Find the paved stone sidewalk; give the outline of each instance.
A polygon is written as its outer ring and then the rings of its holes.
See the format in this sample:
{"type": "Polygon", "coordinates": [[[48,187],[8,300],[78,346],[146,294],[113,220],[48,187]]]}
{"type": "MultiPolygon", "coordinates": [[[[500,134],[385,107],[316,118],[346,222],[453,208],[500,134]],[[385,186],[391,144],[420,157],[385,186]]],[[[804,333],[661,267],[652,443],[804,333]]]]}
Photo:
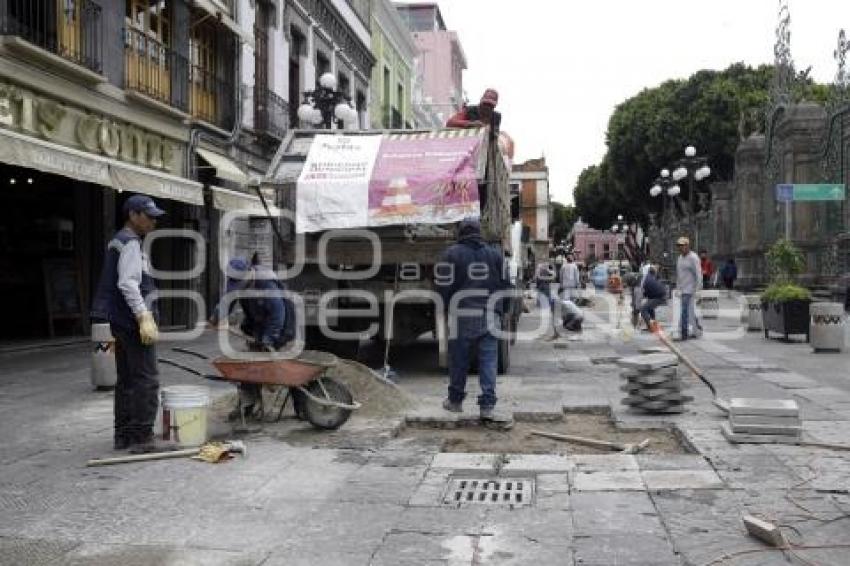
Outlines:
{"type": "MultiPolygon", "coordinates": [[[[551,418],[564,410],[607,410],[623,428],[665,427],[677,431],[694,453],[678,455],[527,455],[442,453],[438,444],[394,435],[402,420],[353,418],[342,430],[319,437],[309,427],[291,421],[247,438],[249,457],[214,466],[183,459],[104,468],[84,468],[85,460],[110,452],[111,394],[90,391],[87,350],[81,347],[0,356],[0,430],[5,446],[0,466],[0,564],[397,565],[431,564],[702,565],[726,555],[747,552],[721,563],[743,565],[789,564],[785,556],[746,536],[739,517],[746,511],[785,525],[790,541],[808,546],[850,544],[850,453],[791,446],[728,444],[719,431],[725,416],[712,404],[708,390],[691,377],[688,393],[696,398],[683,415],[634,415],[623,406],[616,358],[655,344],[652,336],[606,328],[597,320],[579,337],[517,343],[510,375],[499,377],[500,406],[525,419],[551,418]],[[531,505],[444,504],[451,480],[495,479],[513,482],[534,480],[531,505]]],[[[835,375],[818,372],[821,359],[793,344],[794,366],[784,362],[774,343],[761,345],[750,335],[731,341],[696,340],[683,347],[711,377],[723,397],[753,396],[797,399],[803,410],[805,437],[822,442],[850,442],[850,392],[835,375]]],[[[422,368],[430,353],[417,360],[413,354],[396,359],[402,385],[422,402],[414,414],[444,418],[436,408],[445,392],[445,377],[422,368]]],[[[846,548],[798,551],[808,560],[819,565],[845,564],[846,548]]],[[[164,383],[196,380],[162,366],[164,383]]],[[[191,347],[213,354],[217,348],[208,335],[191,347]]],[[[724,329],[728,320],[710,321],[709,328],[724,329]]],[[[525,316],[523,327],[534,326],[536,313],[525,316]]]]}

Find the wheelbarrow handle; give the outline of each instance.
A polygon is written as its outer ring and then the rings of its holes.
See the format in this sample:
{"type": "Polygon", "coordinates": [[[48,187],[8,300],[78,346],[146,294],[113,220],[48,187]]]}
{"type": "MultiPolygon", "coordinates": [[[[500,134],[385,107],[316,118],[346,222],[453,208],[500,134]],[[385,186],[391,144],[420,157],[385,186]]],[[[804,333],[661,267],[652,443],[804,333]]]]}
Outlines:
{"type": "Polygon", "coordinates": [[[174,361],[166,358],[158,358],[158,362],[176,367],[199,377],[214,381],[227,381],[220,376],[212,374],[205,374],[193,368],[174,361]]]}

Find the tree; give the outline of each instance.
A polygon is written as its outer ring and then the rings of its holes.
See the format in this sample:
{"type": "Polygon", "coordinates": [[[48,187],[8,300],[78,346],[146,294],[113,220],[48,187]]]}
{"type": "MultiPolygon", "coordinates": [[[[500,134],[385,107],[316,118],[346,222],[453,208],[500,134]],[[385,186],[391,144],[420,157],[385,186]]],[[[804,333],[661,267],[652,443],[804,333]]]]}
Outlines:
{"type": "MultiPolygon", "coordinates": [[[[771,66],[763,65],[756,68],[737,63],[722,71],[700,70],[686,80],[669,80],[654,88],[646,89],[618,105],[610,117],[606,134],[607,152],[602,164],[587,178],[578,180],[575,200],[579,213],[595,228],[607,227],[616,214],[623,214],[630,219],[645,221],[650,211],[660,211],[661,199],[651,199],[647,193],[662,168],[670,166],[683,156],[686,145],[694,145],[701,156],[707,157],[712,170],[712,179],[731,179],[733,172],[735,151],[742,138],[764,129],[765,117],[773,71],[771,66]]],[[[825,101],[829,89],[814,83],[805,71],[798,75],[793,96],[794,100],[825,101]]],[[[683,196],[687,197],[687,184],[682,184],[683,196]]]]}
{"type": "Polygon", "coordinates": [[[567,205],[557,202],[552,202],[552,222],[550,226],[550,238],[557,243],[565,239],[572,229],[573,225],[578,218],[577,211],[575,206],[567,205]]]}

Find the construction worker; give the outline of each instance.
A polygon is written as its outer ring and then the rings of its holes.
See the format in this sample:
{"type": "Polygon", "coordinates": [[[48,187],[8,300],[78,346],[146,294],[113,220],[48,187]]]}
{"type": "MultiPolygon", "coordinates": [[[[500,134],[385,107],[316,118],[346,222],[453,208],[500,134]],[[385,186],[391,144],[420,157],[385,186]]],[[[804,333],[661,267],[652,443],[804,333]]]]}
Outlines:
{"type": "Polygon", "coordinates": [[[114,446],[116,450],[128,449],[136,454],[156,450],[153,440],[153,426],[158,407],[158,371],[155,344],[158,340],[157,313],[149,299],[155,288],[148,260],[142,249],[142,238],[156,228],[157,219],[164,214],[149,196],[133,194],[123,205],[125,223],[108,244],[102,272],[93,302],[92,319],[108,321],[115,339],[117,376],[114,398],[114,446]]]}
{"type": "Polygon", "coordinates": [[[490,127],[492,132],[496,132],[500,129],[501,114],[495,111],[495,108],[498,103],[498,93],[495,89],[489,88],[485,90],[480,100],[479,105],[464,105],[461,110],[449,118],[446,124],[447,128],[467,128],[490,127]]]}
{"type": "Polygon", "coordinates": [[[481,391],[478,401],[481,421],[503,420],[494,411],[497,399],[495,390],[498,361],[498,341],[491,325],[498,324],[502,317],[505,301],[496,301],[494,307],[496,312],[487,312],[490,295],[511,288],[505,271],[503,254],[482,240],[480,222],[476,219],[465,219],[459,224],[458,241],[446,251],[440,265],[449,266],[452,276],[446,281],[437,281],[437,288],[447,308],[454,307],[458,311],[449,310],[449,370],[450,380],[447,397],[442,405],[445,410],[452,412],[462,412],[462,403],[466,395],[466,384],[469,367],[471,349],[476,348],[478,354],[479,380],[481,391]],[[457,295],[459,299],[454,306],[451,299],[457,295]]]}
{"type": "MultiPolygon", "coordinates": [[[[294,310],[291,302],[281,294],[285,287],[278,279],[272,270],[259,264],[256,260],[249,262],[242,258],[235,258],[229,261],[227,272],[227,293],[238,291],[267,291],[267,295],[256,297],[247,296],[237,298],[244,316],[240,329],[249,341],[249,348],[254,351],[263,352],[278,350],[295,337],[294,327],[294,310]]],[[[257,406],[262,404],[261,387],[257,384],[244,383],[239,385],[239,400],[237,408],[229,415],[230,421],[253,415],[257,406]]],[[[213,324],[225,318],[227,314],[220,305],[212,317],[213,324]]]]}

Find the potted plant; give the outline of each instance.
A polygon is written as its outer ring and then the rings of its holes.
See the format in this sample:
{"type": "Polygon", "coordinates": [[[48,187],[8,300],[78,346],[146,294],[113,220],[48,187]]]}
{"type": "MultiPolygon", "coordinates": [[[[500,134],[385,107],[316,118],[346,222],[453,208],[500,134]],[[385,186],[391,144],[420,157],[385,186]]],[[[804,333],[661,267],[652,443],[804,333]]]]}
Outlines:
{"type": "Polygon", "coordinates": [[[794,283],[794,278],[805,268],[805,260],[802,253],[788,240],[780,239],[767,251],[766,258],[772,282],[761,295],[765,338],[769,338],[771,332],[782,334],[786,340],[793,334],[804,334],[809,341],[809,306],[811,302],[811,294],[807,289],[794,283]]]}

